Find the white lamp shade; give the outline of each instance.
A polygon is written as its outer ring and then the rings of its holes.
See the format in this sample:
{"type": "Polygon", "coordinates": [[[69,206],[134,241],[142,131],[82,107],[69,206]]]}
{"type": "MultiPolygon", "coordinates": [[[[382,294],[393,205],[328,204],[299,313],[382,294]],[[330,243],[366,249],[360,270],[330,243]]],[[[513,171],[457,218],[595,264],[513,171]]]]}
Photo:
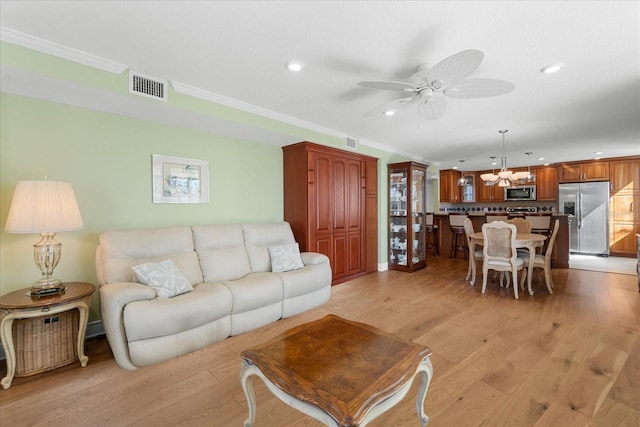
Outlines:
{"type": "Polygon", "coordinates": [[[41,233],[76,230],[84,227],[83,222],[71,183],[62,181],[38,180],[30,180],[26,181],[18,181],[7,219],[5,230],[12,233],[41,233]]]}
{"type": "Polygon", "coordinates": [[[522,180],[527,179],[528,175],[529,177],[529,173],[528,171],[524,171],[522,172],[515,172],[514,175],[515,175],[517,179],[522,180]]]}

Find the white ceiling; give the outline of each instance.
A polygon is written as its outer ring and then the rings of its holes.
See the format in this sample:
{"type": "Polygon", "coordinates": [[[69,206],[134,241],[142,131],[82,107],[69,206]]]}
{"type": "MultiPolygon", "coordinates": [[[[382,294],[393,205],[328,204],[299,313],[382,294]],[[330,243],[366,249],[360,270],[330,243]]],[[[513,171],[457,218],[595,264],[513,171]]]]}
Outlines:
{"type": "Polygon", "coordinates": [[[181,83],[360,139],[361,143],[387,147],[431,161],[444,170],[465,159],[464,170],[489,169],[491,154],[499,157],[503,148],[498,130],[507,128],[506,152],[510,166],[522,166],[530,162],[524,152],[533,152],[531,163],[555,162],[593,158],[596,151],[603,151],[602,158],[640,154],[640,1],[268,1],[245,2],[237,1],[65,1],[0,1],[0,26],[120,63],[137,72],[181,83]],[[515,83],[516,91],[500,97],[461,100],[448,98],[446,115],[435,121],[421,120],[410,110],[392,117],[362,118],[363,114],[378,105],[399,97],[394,93],[355,86],[361,80],[406,80],[422,63],[430,66],[464,49],[480,49],[486,57],[471,77],[503,79],[515,83]],[[286,70],[283,64],[292,58],[302,61],[306,67],[297,75],[286,70]],[[551,63],[566,63],[561,72],[546,76],[539,69],[551,63]]]}

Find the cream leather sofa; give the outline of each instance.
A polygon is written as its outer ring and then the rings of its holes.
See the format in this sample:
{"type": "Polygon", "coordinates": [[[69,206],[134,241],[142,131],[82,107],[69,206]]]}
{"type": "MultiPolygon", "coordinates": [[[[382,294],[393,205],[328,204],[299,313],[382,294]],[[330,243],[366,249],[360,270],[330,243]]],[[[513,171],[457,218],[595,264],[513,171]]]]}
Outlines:
{"type": "Polygon", "coordinates": [[[286,317],[292,316],[328,301],[331,287],[331,271],[328,258],[320,253],[300,253],[304,268],[280,273],[272,272],[269,247],[296,242],[288,222],[280,223],[179,226],[146,229],[105,231],[100,236],[100,242],[96,252],[97,277],[100,288],[100,303],[103,325],[117,363],[122,368],[130,370],[164,361],[196,350],[231,336],[240,334],[286,317]],[[153,288],[137,282],[132,266],[144,263],[165,261],[170,258],[193,287],[193,291],[170,298],[158,298],[153,288]]]}

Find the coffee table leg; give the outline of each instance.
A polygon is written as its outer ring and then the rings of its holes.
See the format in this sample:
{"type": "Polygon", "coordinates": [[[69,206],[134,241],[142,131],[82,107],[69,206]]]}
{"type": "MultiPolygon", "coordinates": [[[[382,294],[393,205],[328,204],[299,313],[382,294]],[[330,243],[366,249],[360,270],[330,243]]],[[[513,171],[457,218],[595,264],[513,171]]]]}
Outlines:
{"type": "Polygon", "coordinates": [[[254,389],[253,388],[252,375],[254,375],[255,366],[252,365],[243,360],[242,368],[240,374],[240,379],[245,395],[247,402],[249,413],[248,417],[244,423],[244,427],[252,427],[255,420],[256,406],[254,389]]]}
{"type": "Polygon", "coordinates": [[[431,379],[433,375],[433,368],[431,363],[428,357],[421,362],[418,371],[420,374],[421,380],[417,396],[416,405],[416,410],[422,427],[425,427],[429,421],[429,417],[425,414],[424,409],[424,403],[428,387],[430,383],[431,379]]]}

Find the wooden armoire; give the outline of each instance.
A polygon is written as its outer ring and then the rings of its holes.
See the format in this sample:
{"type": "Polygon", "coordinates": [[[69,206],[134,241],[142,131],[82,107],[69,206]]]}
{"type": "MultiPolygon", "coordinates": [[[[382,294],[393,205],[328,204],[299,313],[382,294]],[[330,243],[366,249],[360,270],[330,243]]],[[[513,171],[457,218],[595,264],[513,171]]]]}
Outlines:
{"type": "Polygon", "coordinates": [[[284,187],[284,219],[289,222],[301,250],[323,253],[329,257],[333,275],[331,284],[336,284],[366,273],[377,271],[378,233],[378,214],[377,191],[378,159],[372,157],[308,142],[302,142],[283,147],[284,187]]]}

